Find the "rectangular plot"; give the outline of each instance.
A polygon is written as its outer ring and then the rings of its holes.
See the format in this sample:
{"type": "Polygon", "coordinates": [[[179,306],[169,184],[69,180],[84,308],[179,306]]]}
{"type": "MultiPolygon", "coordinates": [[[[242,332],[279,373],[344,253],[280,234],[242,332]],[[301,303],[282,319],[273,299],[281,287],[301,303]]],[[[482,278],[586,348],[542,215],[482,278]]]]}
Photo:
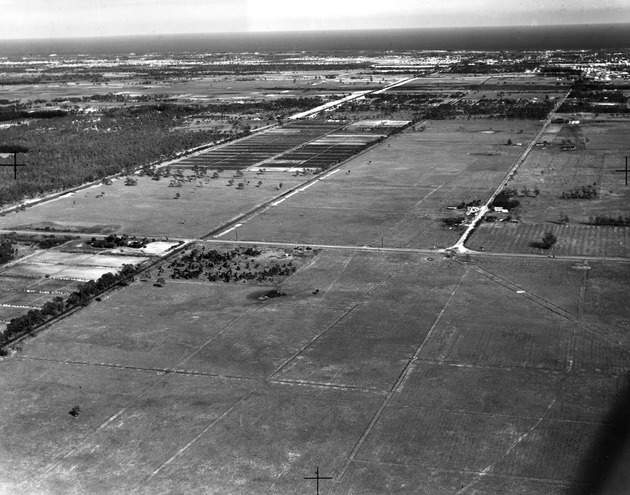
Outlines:
{"type": "Polygon", "coordinates": [[[595,335],[585,334],[580,332],[576,335],[575,350],[575,369],[580,371],[601,372],[620,374],[625,374],[630,367],[630,350],[625,346],[621,346],[614,342],[595,335]]]}
{"type": "Polygon", "coordinates": [[[38,278],[47,276],[55,276],[65,268],[65,265],[30,264],[28,263],[19,263],[8,268],[3,271],[4,274],[13,276],[38,278]]]}
{"type": "Polygon", "coordinates": [[[388,407],[358,454],[360,460],[390,463],[401,463],[422,467],[480,471],[500,458],[518,438],[536,424],[536,419],[531,419],[418,408],[400,409],[392,405],[388,407]]]}
{"type": "Polygon", "coordinates": [[[26,277],[12,276],[0,276],[0,287],[4,289],[25,289],[37,283],[37,281],[31,278],[26,277]]]}
{"type": "Polygon", "coordinates": [[[446,362],[461,363],[491,364],[499,366],[519,366],[561,370],[567,367],[568,348],[571,340],[571,333],[569,327],[558,329],[556,324],[543,325],[539,322],[534,329],[529,322],[519,328],[515,328],[511,322],[509,330],[501,330],[501,318],[493,321],[483,321],[468,322],[466,328],[456,327],[451,337],[439,353],[439,358],[446,362]]]}
{"type": "Polygon", "coordinates": [[[549,421],[544,420],[530,432],[517,444],[513,450],[504,457],[494,466],[493,471],[498,474],[506,474],[515,476],[572,481],[576,482],[584,479],[584,454],[597,440],[597,436],[602,434],[602,426],[597,424],[549,421]]]}
{"type": "Polygon", "coordinates": [[[21,291],[17,292],[6,292],[2,291],[0,294],[0,304],[7,305],[16,305],[31,306],[39,308],[45,300],[50,300],[55,296],[47,295],[43,295],[40,293],[25,292],[21,291]]]}
{"type": "MultiPolygon", "coordinates": [[[[403,388],[392,401],[400,407],[420,407],[482,413],[521,416],[536,418],[542,416],[556,398],[566,376],[547,371],[518,368],[466,368],[444,364],[417,364],[405,383],[403,388]]],[[[558,408],[557,417],[563,417],[565,409],[559,405],[561,401],[557,399],[555,404],[558,408]]],[[[566,397],[575,392],[575,388],[567,388],[566,397]]]]}
{"type": "Polygon", "coordinates": [[[77,263],[72,263],[75,265],[98,266],[102,266],[114,268],[122,268],[124,264],[136,265],[140,264],[148,260],[150,258],[137,256],[126,256],[104,255],[96,255],[77,263]]]}
{"type": "Polygon", "coordinates": [[[314,473],[313,466],[318,466],[321,475],[338,473],[378,405],[379,397],[348,395],[344,397],[334,391],[301,389],[295,393],[286,393],[276,388],[270,393],[256,392],[244,400],[222,421],[193,445],[179,458],[166,467],[139,493],[152,494],[160,487],[174,488],[184,493],[194,493],[198,487],[217,493],[249,493],[271,493],[291,495],[304,492],[305,482],[304,477],[314,473]]]}
{"type": "Polygon", "coordinates": [[[82,262],[90,258],[92,255],[87,254],[67,253],[56,251],[45,251],[34,256],[30,257],[28,261],[33,263],[67,264],[65,265],[76,264],[82,264],[82,262]]]}
{"type": "MultiPolygon", "coordinates": [[[[247,393],[247,384],[206,377],[196,377],[172,375],[159,387],[149,390],[125,409],[116,419],[83,440],[71,454],[63,458],[45,478],[43,487],[57,486],[57,491],[67,492],[79,480],[82,493],[110,492],[129,493],[146,477],[199,435],[247,393]],[[121,464],[121,457],[127,460],[121,464]]],[[[82,416],[90,413],[87,403],[82,410],[82,416]]],[[[153,374],[154,381],[160,379],[153,374]]]]}
{"type": "Polygon", "coordinates": [[[31,308],[26,308],[6,306],[0,306],[0,321],[8,323],[11,319],[20,317],[28,312],[31,308]]]}
{"type": "Polygon", "coordinates": [[[81,267],[78,266],[74,267],[66,267],[54,275],[55,277],[63,279],[74,280],[96,280],[106,273],[110,273],[116,271],[110,267],[81,267]]]}

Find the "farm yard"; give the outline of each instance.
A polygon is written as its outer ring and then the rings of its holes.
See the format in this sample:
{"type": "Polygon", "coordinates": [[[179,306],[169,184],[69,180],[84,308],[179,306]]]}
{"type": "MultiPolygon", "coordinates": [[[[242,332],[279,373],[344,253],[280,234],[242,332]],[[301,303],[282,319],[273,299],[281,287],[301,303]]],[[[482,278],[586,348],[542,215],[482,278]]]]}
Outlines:
{"type": "MultiPolygon", "coordinates": [[[[625,129],[607,121],[543,126],[543,120],[453,117],[410,121],[368,114],[339,122],[320,119],[292,121],[182,158],[0,216],[2,232],[74,235],[59,247],[19,249],[18,258],[0,267],[0,319],[5,323],[58,297],[68,297],[87,281],[136,263],[136,274],[10,348],[0,360],[0,435],[0,493],[43,495],[67,493],[182,493],[279,494],[314,493],[317,472],[322,495],[403,493],[458,494],[503,493],[581,495],[599,489],[597,475],[609,469],[610,457],[625,439],[630,362],[630,311],[625,301],[630,273],[628,227],[588,225],[590,216],[628,214],[619,158],[626,154],[625,129]],[[478,226],[461,251],[452,249],[475,214],[519,160],[524,160],[508,184],[520,206],[478,226]],[[561,197],[593,182],[597,182],[597,198],[561,197]],[[547,230],[558,239],[551,251],[536,244],[547,230]],[[559,222],[560,205],[571,220],[559,222]]],[[[536,75],[444,75],[416,78],[385,93],[465,93],[470,102],[494,98],[499,92],[528,98],[565,95],[567,83],[536,75]]],[[[277,89],[320,84],[333,91],[349,82],[368,85],[365,74],[349,70],[337,79],[278,75],[277,89]]],[[[234,97],[259,80],[235,84],[234,97]]],[[[227,78],[215,93],[233,91],[227,78]]]]}

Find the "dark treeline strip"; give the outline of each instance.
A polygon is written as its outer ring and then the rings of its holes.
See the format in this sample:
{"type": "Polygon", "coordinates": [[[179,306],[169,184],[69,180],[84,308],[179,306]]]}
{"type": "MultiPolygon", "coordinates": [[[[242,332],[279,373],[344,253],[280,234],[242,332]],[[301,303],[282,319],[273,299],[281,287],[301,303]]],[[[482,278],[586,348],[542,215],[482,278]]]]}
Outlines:
{"type": "Polygon", "coordinates": [[[27,314],[13,319],[8,323],[4,332],[0,333],[0,344],[6,343],[11,340],[29,333],[45,323],[79,306],[87,306],[92,298],[117,285],[123,285],[133,278],[138,269],[132,265],[124,264],[119,274],[106,273],[96,281],[92,280],[81,285],[65,300],[61,297],[56,297],[51,301],[46,302],[41,309],[31,309],[27,314]]]}
{"type": "Polygon", "coordinates": [[[44,110],[32,110],[34,111],[22,110],[4,109],[0,111],[0,121],[6,121],[26,119],[44,119],[60,117],[68,115],[68,111],[58,109],[44,110]]]}
{"type": "Polygon", "coordinates": [[[601,216],[589,217],[589,223],[592,225],[605,226],[626,227],[630,226],[630,215],[620,215],[616,217],[610,216],[601,216]]]}
{"type": "Polygon", "coordinates": [[[554,103],[550,100],[544,100],[535,102],[510,99],[483,99],[476,101],[460,101],[456,103],[448,103],[426,109],[423,114],[423,118],[437,120],[449,119],[459,117],[465,117],[484,116],[496,118],[521,119],[541,120],[546,118],[553,107],[554,103]]]}
{"type": "Polygon", "coordinates": [[[17,249],[15,249],[13,245],[10,241],[4,240],[0,240],[0,265],[5,264],[14,259],[17,254],[17,249]]]}
{"type": "Polygon", "coordinates": [[[580,100],[574,101],[569,101],[567,100],[559,107],[558,112],[563,113],[604,113],[608,114],[612,113],[619,114],[626,114],[630,113],[630,109],[624,104],[603,105],[580,100]]]}

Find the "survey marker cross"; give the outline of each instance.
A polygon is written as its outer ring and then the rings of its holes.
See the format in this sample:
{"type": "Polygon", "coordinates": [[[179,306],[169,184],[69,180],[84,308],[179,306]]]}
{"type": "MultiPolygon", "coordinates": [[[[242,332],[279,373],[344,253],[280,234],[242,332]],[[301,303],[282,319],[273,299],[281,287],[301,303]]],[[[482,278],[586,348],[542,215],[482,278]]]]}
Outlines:
{"type": "Polygon", "coordinates": [[[628,186],[628,171],[629,173],[628,166],[628,158],[626,155],[625,160],[625,168],[623,169],[618,169],[614,171],[619,172],[625,172],[625,185],[628,186]]]}
{"type": "Polygon", "coordinates": [[[316,480],[316,494],[319,495],[319,481],[322,480],[330,480],[334,478],[330,477],[324,477],[319,475],[319,469],[320,468],[316,467],[316,473],[315,477],[304,477],[305,480],[316,480]]]}
{"type": "Polygon", "coordinates": [[[23,163],[17,163],[17,154],[27,152],[26,148],[15,146],[0,146],[0,153],[8,153],[13,154],[13,164],[9,163],[5,164],[0,162],[0,166],[7,167],[14,167],[14,179],[17,180],[17,167],[22,167],[27,165],[23,163]]]}

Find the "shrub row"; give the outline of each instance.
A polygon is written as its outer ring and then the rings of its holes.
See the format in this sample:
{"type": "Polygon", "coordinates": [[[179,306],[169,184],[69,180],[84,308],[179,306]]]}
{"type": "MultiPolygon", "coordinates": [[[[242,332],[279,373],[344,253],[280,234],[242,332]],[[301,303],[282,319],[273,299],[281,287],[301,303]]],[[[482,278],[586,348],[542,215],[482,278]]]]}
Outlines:
{"type": "Polygon", "coordinates": [[[618,217],[606,216],[601,216],[589,217],[589,223],[593,225],[608,226],[630,226],[630,215],[619,215],[618,217]]]}

